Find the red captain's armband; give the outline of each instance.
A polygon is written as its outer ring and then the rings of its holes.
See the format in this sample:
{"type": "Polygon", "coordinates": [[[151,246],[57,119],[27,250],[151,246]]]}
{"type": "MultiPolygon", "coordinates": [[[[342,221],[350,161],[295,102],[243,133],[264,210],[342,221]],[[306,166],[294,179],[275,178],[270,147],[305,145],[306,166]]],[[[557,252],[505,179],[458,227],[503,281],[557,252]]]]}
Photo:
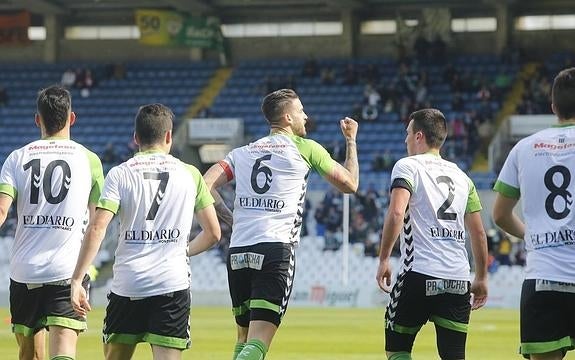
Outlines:
{"type": "Polygon", "coordinates": [[[228,163],[227,163],[224,161],[219,161],[218,163],[223,169],[226,174],[228,182],[229,181],[231,181],[234,177],[233,171],[232,170],[228,163]]]}

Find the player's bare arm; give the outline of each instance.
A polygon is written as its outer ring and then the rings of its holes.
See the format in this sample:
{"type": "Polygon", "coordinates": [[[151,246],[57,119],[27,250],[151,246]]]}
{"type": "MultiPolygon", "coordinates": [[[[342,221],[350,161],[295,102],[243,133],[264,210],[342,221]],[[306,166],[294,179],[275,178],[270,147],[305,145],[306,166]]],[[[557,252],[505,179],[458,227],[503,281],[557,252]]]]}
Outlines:
{"type": "Polygon", "coordinates": [[[380,247],[379,260],[380,260],[376,277],[379,287],[386,292],[391,292],[391,280],[392,270],[389,261],[393,247],[399,236],[402,228],[405,211],[407,207],[411,193],[406,189],[397,187],[391,190],[389,207],[385,217],[380,247]]]}
{"type": "Polygon", "coordinates": [[[104,238],[107,227],[115,214],[107,209],[98,208],[86,231],[74,272],[71,279],[71,300],[74,311],[80,315],[85,316],[87,312],[91,310],[87,297],[86,291],[82,286],[82,281],[89,267],[96,255],[104,238]]]}
{"type": "Polygon", "coordinates": [[[483,226],[481,216],[479,211],[476,212],[465,214],[465,223],[471,242],[471,248],[473,255],[475,266],[475,277],[471,285],[471,293],[473,293],[472,311],[478,309],[486,303],[488,294],[487,275],[487,268],[488,254],[486,233],[483,226]]]}
{"type": "Polygon", "coordinates": [[[358,125],[356,121],[348,117],[340,121],[340,126],[346,141],[346,158],[343,166],[338,164],[326,175],[326,179],[339,190],[345,193],[354,193],[357,191],[359,184],[359,169],[356,140],[358,125]]]}
{"type": "Polygon", "coordinates": [[[507,197],[498,193],[496,197],[492,213],[493,219],[496,225],[506,232],[518,238],[523,239],[525,232],[525,225],[517,215],[513,211],[518,201],[518,199],[507,197]]]}
{"type": "Polygon", "coordinates": [[[0,193],[0,227],[2,226],[5,221],[10,207],[13,201],[12,197],[6,194],[2,193],[0,193]]]}
{"type": "Polygon", "coordinates": [[[225,204],[217,189],[221,186],[225,184],[229,181],[228,175],[224,169],[221,164],[215,164],[211,167],[210,167],[203,177],[209,189],[211,194],[215,201],[214,205],[218,218],[225,223],[230,226],[232,226],[232,218],[233,220],[232,212],[225,204]]]}
{"type": "Polygon", "coordinates": [[[196,212],[196,217],[202,230],[194,239],[189,242],[187,252],[188,256],[194,256],[210,248],[220,240],[221,236],[221,231],[215,209],[213,205],[210,205],[196,212]]]}

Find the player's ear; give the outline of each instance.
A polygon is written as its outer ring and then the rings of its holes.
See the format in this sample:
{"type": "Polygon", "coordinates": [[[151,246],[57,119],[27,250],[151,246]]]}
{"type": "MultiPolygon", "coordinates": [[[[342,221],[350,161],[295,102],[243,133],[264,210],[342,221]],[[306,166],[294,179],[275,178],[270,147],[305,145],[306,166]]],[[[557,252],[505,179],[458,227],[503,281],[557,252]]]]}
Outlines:
{"type": "Polygon", "coordinates": [[[166,144],[170,144],[172,141],[172,130],[168,130],[167,132],[166,130],[165,138],[165,142],[166,144]]]}
{"type": "Polygon", "coordinates": [[[76,116],[74,112],[71,112],[69,118],[70,126],[71,126],[75,123],[76,119],[76,116]]]}
{"type": "Polygon", "coordinates": [[[556,110],[554,103],[551,103],[551,107],[552,111],[555,115],[557,115],[556,110]]]}
{"type": "Polygon", "coordinates": [[[35,120],[34,118],[35,123],[38,128],[41,128],[40,116],[37,112],[35,115],[35,120]]]}
{"type": "Polygon", "coordinates": [[[133,138],[135,143],[139,146],[140,144],[137,134],[134,131],[133,138]]]}

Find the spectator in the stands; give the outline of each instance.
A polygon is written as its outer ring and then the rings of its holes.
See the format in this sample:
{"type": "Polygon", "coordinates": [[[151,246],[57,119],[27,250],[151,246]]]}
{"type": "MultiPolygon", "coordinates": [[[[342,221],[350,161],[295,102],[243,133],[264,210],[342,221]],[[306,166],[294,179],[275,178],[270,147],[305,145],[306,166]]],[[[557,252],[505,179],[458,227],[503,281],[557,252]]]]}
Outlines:
{"type": "Polygon", "coordinates": [[[342,231],[341,227],[342,221],[342,214],[341,210],[335,207],[330,207],[327,211],[325,226],[325,233],[324,238],[325,244],[323,250],[337,250],[341,246],[342,240],[342,231]]]}
{"type": "Polygon", "coordinates": [[[285,88],[290,89],[296,91],[297,89],[297,84],[296,79],[293,75],[289,75],[285,80],[285,85],[281,88],[285,88]]]}
{"type": "Polygon", "coordinates": [[[345,160],[345,156],[346,148],[340,141],[336,140],[334,140],[331,145],[332,146],[327,146],[326,148],[330,154],[333,159],[339,162],[343,162],[345,160]]]}
{"type": "Polygon", "coordinates": [[[101,159],[102,163],[108,165],[115,165],[120,163],[121,159],[116,150],[115,146],[113,142],[108,142],[102,154],[101,159]]]}
{"type": "Polygon", "coordinates": [[[458,91],[455,91],[452,96],[451,103],[453,112],[454,111],[462,111],[464,108],[464,101],[462,93],[458,91]]]}
{"type": "Polygon", "coordinates": [[[429,62],[430,43],[422,33],[419,33],[414,42],[413,46],[416,57],[416,59],[422,64],[429,62]]]}
{"type": "Polygon", "coordinates": [[[343,76],[343,84],[346,85],[353,85],[357,84],[358,78],[357,70],[353,64],[354,63],[348,63],[344,71],[343,76]]]}
{"type": "Polygon", "coordinates": [[[329,66],[324,68],[321,71],[320,80],[323,85],[331,85],[335,83],[335,73],[332,67],[329,66]]]}
{"type": "Polygon", "coordinates": [[[479,100],[490,100],[491,96],[491,93],[487,85],[484,83],[480,88],[476,95],[476,98],[479,100]]]}
{"type": "Polygon", "coordinates": [[[302,72],[303,77],[317,77],[319,74],[319,70],[317,60],[314,58],[310,58],[305,61],[302,72]]]}
{"type": "Polygon", "coordinates": [[[62,74],[60,84],[65,87],[70,88],[75,85],[76,81],[76,77],[77,75],[75,71],[69,68],[62,74]]]}
{"type": "Polygon", "coordinates": [[[512,265],[510,256],[512,249],[512,243],[507,234],[501,234],[499,243],[497,251],[496,258],[501,265],[512,265]]]}
{"type": "Polygon", "coordinates": [[[379,70],[377,66],[373,64],[368,64],[364,71],[363,72],[362,77],[362,81],[365,83],[370,83],[375,84],[379,83],[380,79],[380,77],[379,70]]]}
{"type": "Polygon", "coordinates": [[[445,60],[447,51],[447,45],[440,35],[438,33],[435,37],[434,41],[430,44],[431,52],[430,50],[432,61],[436,64],[443,64],[445,60]]]}
{"type": "Polygon", "coordinates": [[[372,165],[372,171],[390,171],[395,163],[395,159],[389,149],[385,149],[384,153],[376,153],[373,160],[372,165]]]}
{"type": "Polygon", "coordinates": [[[361,122],[364,120],[362,111],[363,109],[362,104],[358,102],[354,104],[352,110],[351,117],[357,121],[361,122]]]}
{"type": "Polygon", "coordinates": [[[212,113],[210,107],[204,104],[203,104],[198,111],[197,116],[199,118],[208,118],[212,117],[212,113]]]}

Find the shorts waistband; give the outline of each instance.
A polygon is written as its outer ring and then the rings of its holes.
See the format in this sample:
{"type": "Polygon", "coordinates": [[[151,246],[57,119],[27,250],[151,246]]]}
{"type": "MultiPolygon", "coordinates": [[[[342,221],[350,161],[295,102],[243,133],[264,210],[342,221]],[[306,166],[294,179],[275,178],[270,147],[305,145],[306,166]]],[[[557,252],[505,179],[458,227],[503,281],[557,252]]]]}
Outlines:
{"type": "Polygon", "coordinates": [[[30,290],[38,288],[45,286],[67,286],[71,284],[71,279],[66,279],[62,280],[59,280],[50,282],[42,283],[25,283],[26,287],[27,285],[28,290],[30,290]]]}

